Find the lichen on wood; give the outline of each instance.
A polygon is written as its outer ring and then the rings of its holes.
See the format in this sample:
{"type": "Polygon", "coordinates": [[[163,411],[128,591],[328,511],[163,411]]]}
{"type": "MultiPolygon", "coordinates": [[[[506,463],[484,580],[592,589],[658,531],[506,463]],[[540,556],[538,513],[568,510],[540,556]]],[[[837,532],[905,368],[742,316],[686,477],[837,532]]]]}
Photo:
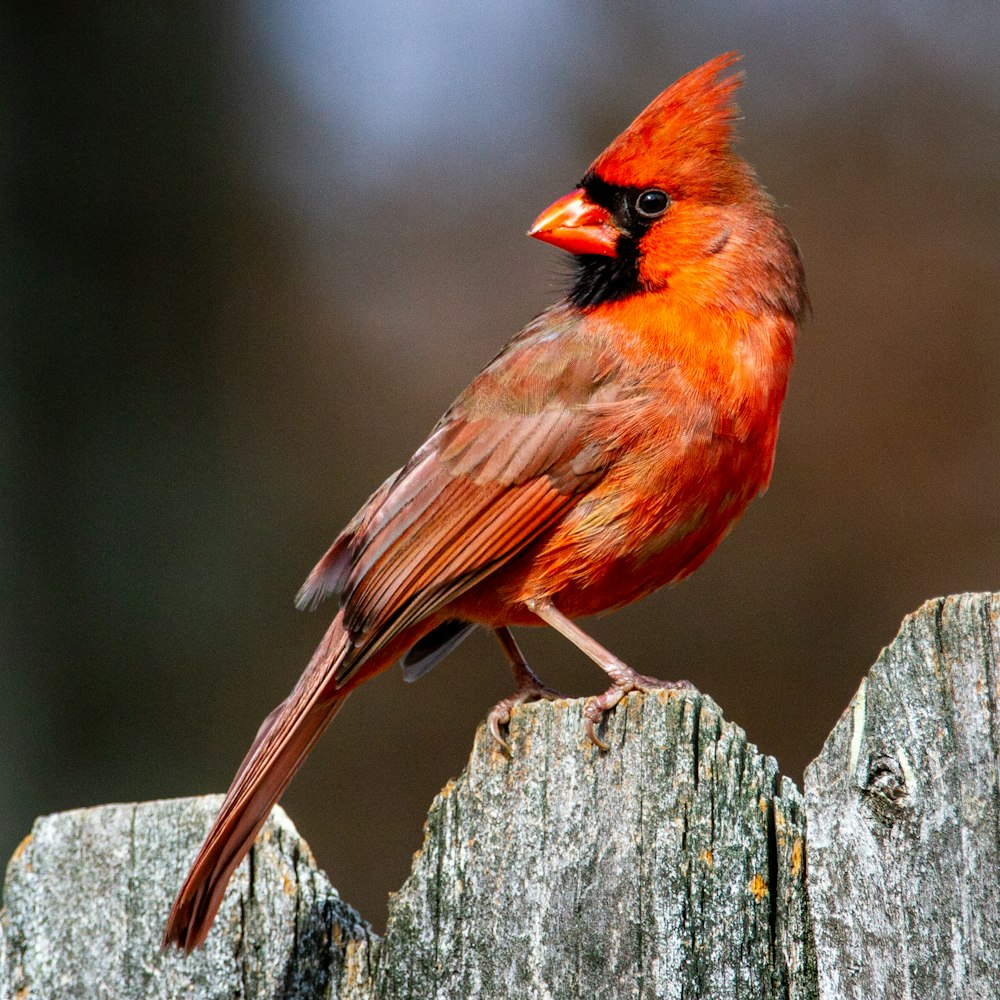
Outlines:
{"type": "Polygon", "coordinates": [[[378,998],[529,997],[655,998],[808,997],[809,946],[805,936],[803,868],[794,864],[804,836],[799,795],[791,783],[779,781],[775,760],[760,755],[707,697],[665,692],[631,696],[612,714],[606,736],[612,748],[604,754],[583,738],[582,701],[533,704],[514,715],[509,758],[480,730],[467,770],[435,800],[428,817],[425,840],[408,881],[392,901],[376,979],[378,998]]]}
{"type": "Polygon", "coordinates": [[[172,894],[218,803],[217,797],[84,810],[43,819],[10,867],[5,898],[2,980],[12,999],[23,989],[32,997],[323,997],[362,1000],[408,997],[714,997],[808,998],[809,947],[801,857],[803,829],[799,794],[706,697],[665,693],[630,697],[612,714],[607,731],[612,750],[603,754],[585,739],[580,701],[529,706],[514,713],[509,757],[480,729],[469,766],[435,801],[412,875],[393,902],[386,936],[382,943],[336,895],[281,812],[277,810],[235,878],[204,950],[189,957],[159,952],[159,937],[172,894]]]}
{"type": "Polygon", "coordinates": [[[329,1000],[572,998],[718,1000],[1000,1000],[1000,595],[965,595],[931,602],[905,621],[899,635],[882,654],[806,776],[806,800],[707,698],[687,691],[628,696],[608,717],[606,754],[585,739],[581,701],[542,702],[513,712],[509,756],[480,728],[467,769],[434,800],[411,875],[391,902],[387,933],[381,940],[340,900],[281,810],[276,810],[230,887],[204,952],[162,954],[159,942],[169,903],[218,805],[219,797],[80,810],[41,819],[9,864],[0,919],[0,1000],[84,998],[323,998],[329,1000]]]}

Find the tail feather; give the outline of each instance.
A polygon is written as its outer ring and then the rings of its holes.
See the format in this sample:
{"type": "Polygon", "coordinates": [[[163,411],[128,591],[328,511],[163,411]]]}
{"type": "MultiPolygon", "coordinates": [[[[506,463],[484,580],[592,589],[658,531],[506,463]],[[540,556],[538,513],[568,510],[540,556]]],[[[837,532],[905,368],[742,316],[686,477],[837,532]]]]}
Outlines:
{"type": "Polygon", "coordinates": [[[164,933],[163,947],[173,944],[188,952],[203,944],[220,905],[231,874],[246,855],[264,822],[312,747],[347,698],[347,693],[335,691],[334,673],[351,649],[350,639],[342,624],[342,613],[336,617],[293,691],[264,721],[253,744],[239,768],[210,831],[203,844],[172,907],[164,933]]]}

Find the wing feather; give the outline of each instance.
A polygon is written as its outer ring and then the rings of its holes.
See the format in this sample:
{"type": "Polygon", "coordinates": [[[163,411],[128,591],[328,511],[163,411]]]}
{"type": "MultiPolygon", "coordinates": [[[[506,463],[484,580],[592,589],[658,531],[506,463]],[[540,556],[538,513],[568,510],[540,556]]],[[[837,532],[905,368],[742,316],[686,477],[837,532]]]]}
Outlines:
{"type": "MultiPolygon", "coordinates": [[[[391,616],[391,628],[378,628],[360,640],[366,657],[383,646],[400,631],[432,613],[488,575],[534,538],[551,523],[553,513],[571,504],[571,498],[558,494],[558,506],[551,504],[541,507],[535,501],[533,491],[525,490],[521,518],[511,517],[502,535],[482,533],[477,550],[460,553],[448,552],[449,564],[443,568],[438,563],[416,579],[407,578],[393,596],[394,600],[380,607],[380,615],[391,616]],[[463,572],[454,571],[454,567],[463,564],[469,567],[463,572]]],[[[357,662],[346,663],[337,680],[339,685],[345,683],[357,668],[357,662]]]]}
{"type": "Polygon", "coordinates": [[[628,379],[614,379],[621,362],[609,356],[605,339],[566,306],[545,313],[509,344],[457,400],[410,462],[377,491],[328,553],[326,575],[317,567],[303,591],[307,599],[335,589],[343,601],[343,622],[358,652],[335,681],[344,685],[353,670],[405,628],[430,615],[503,564],[555,523],[607,470],[613,460],[614,446],[596,431],[607,408],[630,394],[628,379]]]}

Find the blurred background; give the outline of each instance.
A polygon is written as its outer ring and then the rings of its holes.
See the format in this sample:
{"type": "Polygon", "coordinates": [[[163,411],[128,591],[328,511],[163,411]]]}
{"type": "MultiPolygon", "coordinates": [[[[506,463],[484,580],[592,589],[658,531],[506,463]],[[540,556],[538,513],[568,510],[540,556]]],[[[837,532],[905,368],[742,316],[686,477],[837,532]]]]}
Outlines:
{"type": "MultiPolygon", "coordinates": [[[[8,856],[39,814],[82,805],[223,791],[264,715],[289,691],[333,611],[299,615],[291,600],[306,573],[371,490],[408,457],[455,395],[506,340],[560,292],[566,271],[556,251],[523,236],[536,213],[570,188],[596,153],[665,85],[711,56],[735,47],[744,53],[742,150],[773,193],[804,254],[814,311],[800,341],[771,490],[694,578],[591,626],[600,639],[641,671],[693,680],[797,781],[905,613],[937,594],[1000,588],[1000,9],[994,2],[701,3],[328,3],[83,6],[5,5],[0,16],[0,226],[0,561],[0,857],[8,856]]],[[[484,713],[512,684],[493,640],[478,635],[416,686],[391,670],[353,697],[283,801],[340,892],[381,929],[388,892],[404,881],[432,795],[461,769],[484,713]]],[[[601,691],[605,678],[564,640],[535,631],[523,637],[532,662],[549,683],[575,695],[601,691]]]]}

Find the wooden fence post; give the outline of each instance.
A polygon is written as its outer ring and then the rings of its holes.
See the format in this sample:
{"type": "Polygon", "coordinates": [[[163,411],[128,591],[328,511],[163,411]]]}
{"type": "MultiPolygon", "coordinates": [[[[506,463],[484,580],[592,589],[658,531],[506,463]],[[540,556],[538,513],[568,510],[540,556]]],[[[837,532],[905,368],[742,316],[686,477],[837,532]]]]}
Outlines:
{"type": "Polygon", "coordinates": [[[386,935],[381,940],[339,899],[282,812],[277,809],[234,881],[205,950],[189,957],[159,952],[158,942],[169,901],[218,803],[217,797],[83,810],[41,819],[10,862],[0,917],[0,1000],[94,997],[338,998],[345,1000],[460,998],[778,998],[791,1000],[1000,998],[1000,789],[998,785],[1000,596],[969,595],[925,604],[883,654],[807,774],[806,800],[704,695],[631,696],[610,716],[605,754],[583,740],[581,701],[542,703],[515,712],[508,759],[480,729],[468,766],[434,801],[411,875],[392,901],[386,935]]]}
{"type": "Polygon", "coordinates": [[[896,640],[884,650],[805,777],[808,823],[809,886],[823,1000],[886,998],[925,1000],[985,1000],[1000,997],[1000,644],[1000,594],[973,594],[930,601],[906,619],[896,640]]]}

